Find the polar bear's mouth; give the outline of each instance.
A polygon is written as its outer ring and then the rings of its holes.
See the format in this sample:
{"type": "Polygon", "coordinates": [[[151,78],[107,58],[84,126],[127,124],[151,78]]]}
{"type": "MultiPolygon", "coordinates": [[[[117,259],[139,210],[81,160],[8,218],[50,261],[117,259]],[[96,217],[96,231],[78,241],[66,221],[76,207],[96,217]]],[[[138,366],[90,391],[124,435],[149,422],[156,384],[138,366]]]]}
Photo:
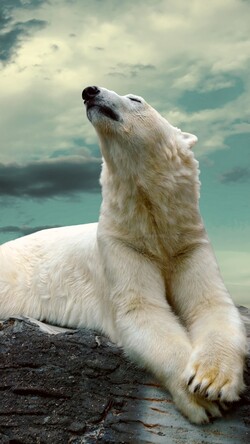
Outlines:
{"type": "Polygon", "coordinates": [[[105,105],[93,103],[94,102],[90,103],[87,102],[86,105],[87,111],[87,115],[90,121],[91,121],[91,114],[89,111],[94,108],[97,108],[98,112],[115,121],[119,121],[121,120],[118,114],[114,110],[109,107],[105,105]]]}

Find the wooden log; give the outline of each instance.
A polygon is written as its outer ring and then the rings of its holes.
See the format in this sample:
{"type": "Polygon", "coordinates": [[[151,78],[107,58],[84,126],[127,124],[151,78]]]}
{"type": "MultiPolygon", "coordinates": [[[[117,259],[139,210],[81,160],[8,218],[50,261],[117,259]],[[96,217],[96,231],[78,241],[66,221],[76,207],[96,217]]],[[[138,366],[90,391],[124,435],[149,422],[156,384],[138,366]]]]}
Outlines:
{"type": "MultiPolygon", "coordinates": [[[[70,331],[52,336],[41,331],[37,325],[27,321],[12,318],[0,324],[0,444],[45,444],[116,443],[196,444],[203,443],[230,444],[247,443],[250,435],[250,356],[247,362],[246,380],[248,387],[240,402],[235,405],[223,417],[206,426],[196,426],[191,424],[177,412],[168,393],[164,391],[153,377],[125,358],[123,351],[97,332],[86,330],[70,331]]],[[[250,342],[250,310],[239,307],[247,327],[250,342]]]]}

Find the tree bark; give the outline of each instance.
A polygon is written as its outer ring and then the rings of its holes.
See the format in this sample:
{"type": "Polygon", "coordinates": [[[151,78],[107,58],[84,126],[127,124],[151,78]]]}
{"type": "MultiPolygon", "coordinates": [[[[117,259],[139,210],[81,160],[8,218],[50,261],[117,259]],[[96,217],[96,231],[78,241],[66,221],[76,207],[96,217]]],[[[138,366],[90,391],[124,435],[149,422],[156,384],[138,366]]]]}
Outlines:
{"type": "MultiPolygon", "coordinates": [[[[0,324],[0,444],[28,444],[133,443],[171,443],[205,443],[228,444],[245,443],[249,440],[250,406],[250,357],[248,356],[246,372],[246,380],[248,387],[240,402],[233,406],[222,418],[208,425],[198,427],[191,424],[177,412],[168,393],[164,391],[153,377],[125,358],[123,351],[97,332],[86,330],[71,331],[54,335],[50,335],[41,331],[38,326],[28,321],[12,318],[0,324]]],[[[248,331],[248,337],[250,343],[250,310],[240,306],[248,331]]]]}

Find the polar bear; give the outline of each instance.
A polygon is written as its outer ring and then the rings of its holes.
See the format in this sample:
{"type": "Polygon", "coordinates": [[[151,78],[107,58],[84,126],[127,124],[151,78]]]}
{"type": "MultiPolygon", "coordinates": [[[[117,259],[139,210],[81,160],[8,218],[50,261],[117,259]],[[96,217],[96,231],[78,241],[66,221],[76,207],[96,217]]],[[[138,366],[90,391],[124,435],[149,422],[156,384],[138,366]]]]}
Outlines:
{"type": "Polygon", "coordinates": [[[123,347],[129,356],[152,371],[170,392],[177,407],[191,422],[198,424],[209,422],[209,417],[221,417],[220,404],[237,400],[244,387],[243,378],[243,367],[246,350],[246,337],[242,321],[224,285],[201,218],[198,205],[199,193],[198,164],[191,149],[197,140],[196,136],[183,132],[172,125],[140,97],[133,95],[121,96],[104,88],[92,86],[84,89],[83,96],[88,118],[98,134],[103,160],[101,179],[103,198],[99,223],[45,230],[4,244],[0,249],[0,316],[25,315],[53,324],[70,327],[88,327],[100,330],[123,347]]]}

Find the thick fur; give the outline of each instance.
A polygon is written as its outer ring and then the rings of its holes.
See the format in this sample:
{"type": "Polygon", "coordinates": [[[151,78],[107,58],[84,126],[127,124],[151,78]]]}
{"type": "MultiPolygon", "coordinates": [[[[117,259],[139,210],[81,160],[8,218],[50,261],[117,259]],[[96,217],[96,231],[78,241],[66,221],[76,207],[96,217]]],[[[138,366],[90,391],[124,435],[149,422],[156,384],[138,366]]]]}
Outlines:
{"type": "Polygon", "coordinates": [[[198,205],[199,195],[198,164],[191,149],[197,138],[172,126],[140,97],[118,95],[101,87],[98,94],[87,103],[87,115],[98,133],[103,159],[101,179],[103,198],[99,223],[46,230],[6,243],[0,247],[0,317],[24,315],[62,326],[98,328],[123,347],[130,356],[151,370],[171,393],[178,409],[193,423],[209,422],[209,416],[220,416],[219,403],[237,400],[243,389],[243,368],[246,351],[246,339],[242,321],[224,285],[201,218],[198,205]]]}

